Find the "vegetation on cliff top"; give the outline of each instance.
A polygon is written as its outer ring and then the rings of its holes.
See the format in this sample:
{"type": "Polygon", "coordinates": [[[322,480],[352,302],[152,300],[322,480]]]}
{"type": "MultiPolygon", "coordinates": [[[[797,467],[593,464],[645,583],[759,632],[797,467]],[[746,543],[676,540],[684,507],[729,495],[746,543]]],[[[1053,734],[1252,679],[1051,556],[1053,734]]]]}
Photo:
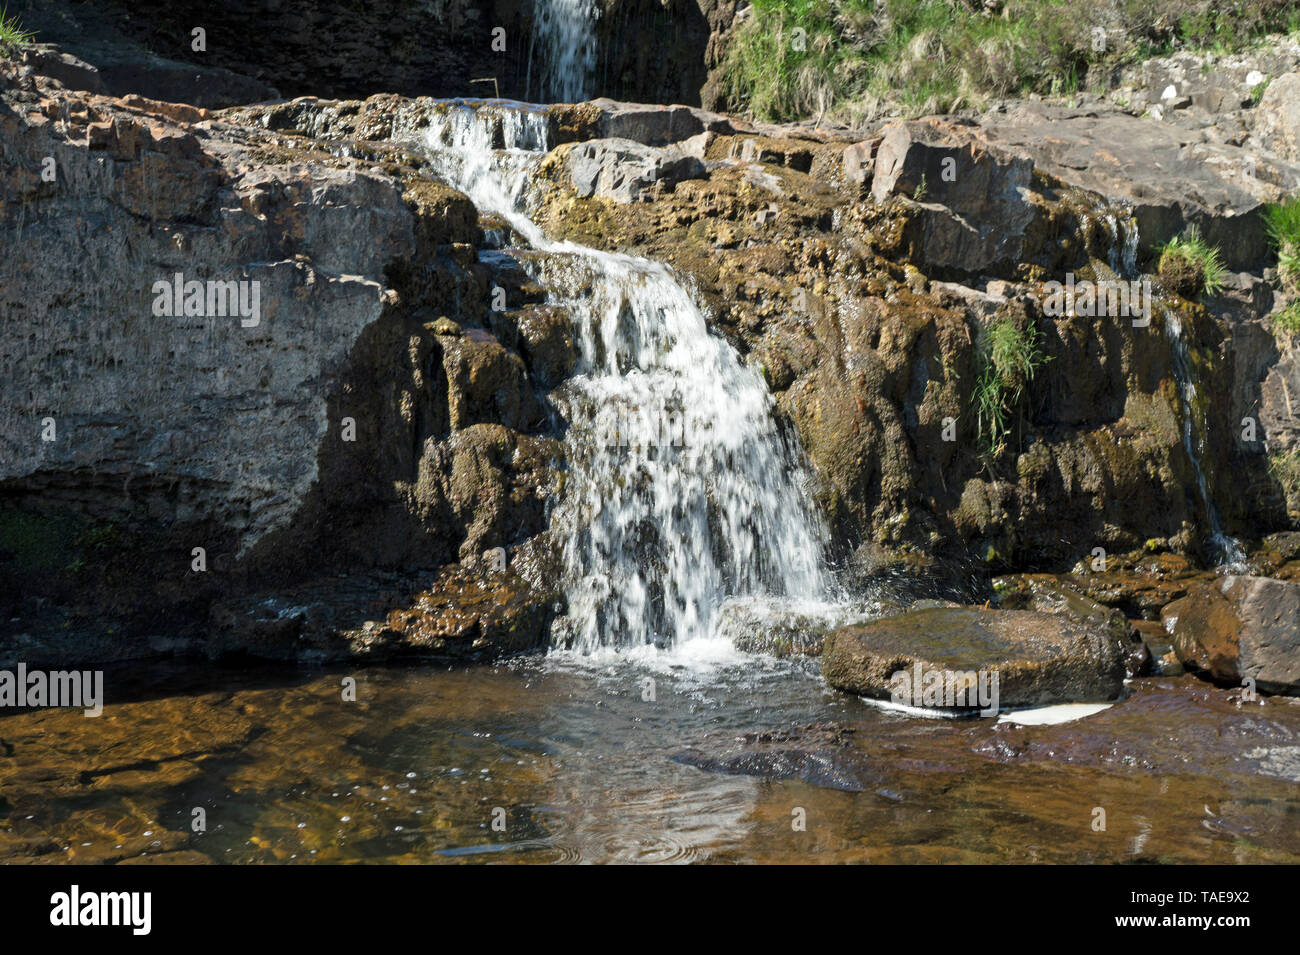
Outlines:
{"type": "Polygon", "coordinates": [[[893,110],[911,116],[975,106],[998,96],[1070,93],[1103,80],[1118,65],[1186,48],[1232,53],[1268,33],[1300,30],[1300,3],[1295,0],[811,0],[754,0],[751,15],[738,27],[725,68],[731,106],[767,120],[786,121],[832,114],[856,121],[893,110]]]}

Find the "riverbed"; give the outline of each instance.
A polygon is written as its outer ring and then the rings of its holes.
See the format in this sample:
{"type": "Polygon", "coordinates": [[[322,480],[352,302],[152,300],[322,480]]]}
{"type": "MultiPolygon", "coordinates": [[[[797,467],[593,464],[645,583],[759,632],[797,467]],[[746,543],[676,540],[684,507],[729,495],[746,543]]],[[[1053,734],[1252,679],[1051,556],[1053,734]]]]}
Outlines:
{"type": "Polygon", "coordinates": [[[107,672],[107,705],[98,719],[68,709],[19,712],[0,719],[0,861],[290,863],[780,862],[785,863],[1118,862],[1219,863],[1300,862],[1300,701],[1278,698],[1251,702],[1187,676],[1133,680],[1117,705],[1072,722],[1024,727],[1009,719],[935,720],[883,710],[824,686],[815,661],[748,655],[707,640],[682,649],[523,658],[493,666],[278,670],[163,664],[107,672]]]}

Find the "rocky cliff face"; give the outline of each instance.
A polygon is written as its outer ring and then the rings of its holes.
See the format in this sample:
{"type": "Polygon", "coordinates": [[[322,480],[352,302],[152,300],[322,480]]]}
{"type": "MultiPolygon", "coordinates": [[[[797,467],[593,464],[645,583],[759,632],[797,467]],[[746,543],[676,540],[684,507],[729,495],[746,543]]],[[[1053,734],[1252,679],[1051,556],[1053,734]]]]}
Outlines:
{"type": "MultiPolygon", "coordinates": [[[[1026,105],[973,120],[933,120],[887,125],[868,138],[761,128],[702,133],[663,152],[650,193],[584,197],[591,143],[556,150],[540,198],[553,228],[590,243],[643,250],[692,275],[728,336],[762,368],[823,481],[822,498],[842,551],[862,571],[954,549],[984,562],[1069,566],[1099,548],[1113,554],[1146,547],[1196,552],[1217,519],[1248,539],[1287,525],[1285,490],[1270,474],[1265,450],[1290,447],[1297,421],[1276,397],[1296,389],[1289,339],[1267,315],[1282,303],[1259,277],[1269,255],[1257,209],[1300,178],[1285,159],[1252,154],[1259,176],[1241,176],[1245,152],[1207,137],[1115,112],[1026,105]],[[1047,282],[1106,282],[1154,271],[1155,247],[1191,225],[1212,236],[1238,273],[1211,307],[1181,298],[1155,282],[1150,323],[1080,309],[1051,310],[1047,282]],[[1015,439],[996,454],[982,448],[977,405],[983,343],[1004,322],[1039,340],[1044,362],[1017,404],[1015,439]],[[674,175],[670,152],[686,149],[705,160],[698,175],[674,175]],[[1159,158],[1161,173],[1144,174],[1141,156],[1159,158]]],[[[632,162],[614,148],[609,162],[632,162]]]]}
{"type": "MultiPolygon", "coordinates": [[[[529,279],[517,252],[498,253],[511,230],[432,177],[409,145],[444,103],[387,94],[356,102],[307,98],[214,111],[112,92],[114,81],[58,50],[40,49],[4,72],[0,141],[7,166],[0,216],[13,241],[1,266],[0,609],[11,644],[32,654],[128,655],[176,647],[277,657],[379,657],[408,652],[474,659],[541,645],[557,607],[547,505],[564,478],[563,425],[547,396],[573,372],[574,341],[566,310],[529,279]]],[[[551,150],[532,181],[532,210],[551,234],[654,257],[688,278],[717,330],[764,373],[784,422],[812,462],[838,562],[857,583],[897,569],[1067,569],[1103,551],[1200,553],[1216,524],[1249,544],[1295,520],[1269,453],[1296,446],[1300,365],[1276,317],[1286,301],[1271,273],[1258,208],[1300,184],[1300,171],[1287,157],[1110,109],[1017,104],[976,117],[898,123],[845,133],[757,125],[688,107],[646,107],[603,100],[545,110],[551,150]],[[1220,245],[1232,270],[1224,293],[1203,302],[1183,298],[1153,275],[1158,244],[1191,225],[1220,245]],[[999,394],[1008,429],[993,446],[980,413],[992,338],[1002,328],[1035,345],[1038,369],[999,394]],[[1051,281],[1153,283],[1146,320],[1049,306],[1051,281]]],[[[1284,143],[1285,108],[1259,128],[1284,143]]],[[[683,51],[701,34],[682,26],[683,51]]]]}
{"type": "MultiPolygon", "coordinates": [[[[359,6],[346,0],[315,0],[311,2],[209,3],[145,0],[130,3],[29,0],[9,6],[28,28],[93,69],[62,68],[81,88],[118,94],[132,92],[211,108],[258,101],[277,93],[287,96],[361,97],[380,92],[444,97],[497,96],[534,101],[544,98],[543,65],[547,55],[537,21],[549,14],[546,0],[383,0],[359,6]],[[195,49],[194,29],[204,30],[203,49],[195,49]]],[[[596,22],[590,37],[595,53],[588,95],[652,102],[699,104],[711,70],[721,62],[719,38],[734,13],[734,2],[710,0],[595,0],[596,22]]]]}
{"type": "MultiPolygon", "coordinates": [[[[356,649],[342,632],[400,604],[401,594],[428,586],[428,570],[527,540],[538,533],[558,451],[533,382],[534,362],[484,328],[489,288],[502,288],[518,306],[537,291],[479,261],[476,211],[464,197],[414,174],[399,154],[339,159],[308,141],[226,121],[189,106],[72,93],[34,74],[7,70],[0,122],[7,167],[0,216],[11,239],[2,274],[0,481],[5,630],[20,633],[61,629],[100,638],[123,625],[139,636],[204,633],[226,649],[242,649],[266,621],[231,609],[330,575],[380,573],[388,601],[379,608],[310,596],[275,606],[283,654],[306,650],[333,656],[356,649]]],[[[506,572],[493,585],[523,587],[506,572]]]]}

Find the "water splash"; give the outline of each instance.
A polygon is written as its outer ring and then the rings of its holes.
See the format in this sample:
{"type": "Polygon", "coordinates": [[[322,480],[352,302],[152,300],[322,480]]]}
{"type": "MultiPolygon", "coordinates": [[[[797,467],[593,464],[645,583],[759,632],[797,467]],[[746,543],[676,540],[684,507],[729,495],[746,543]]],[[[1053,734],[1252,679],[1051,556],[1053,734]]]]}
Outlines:
{"type": "Polygon", "coordinates": [[[758,372],[744,365],[725,341],[709,332],[705,318],[686,289],[666,267],[653,261],[548,239],[523,210],[529,170],[547,148],[545,114],[527,107],[472,108],[458,104],[433,120],[424,140],[435,172],[465,192],[482,211],[499,215],[539,253],[520,257],[524,268],[571,317],[580,353],[576,374],[552,395],[568,423],[565,440],[569,471],[551,520],[560,541],[569,615],[558,630],[557,644],[588,653],[605,646],[672,645],[713,637],[719,607],[730,596],[768,594],[803,600],[826,600],[834,591],[820,545],[826,534],[811,504],[800,457],[774,420],[774,402],[758,372]]]}

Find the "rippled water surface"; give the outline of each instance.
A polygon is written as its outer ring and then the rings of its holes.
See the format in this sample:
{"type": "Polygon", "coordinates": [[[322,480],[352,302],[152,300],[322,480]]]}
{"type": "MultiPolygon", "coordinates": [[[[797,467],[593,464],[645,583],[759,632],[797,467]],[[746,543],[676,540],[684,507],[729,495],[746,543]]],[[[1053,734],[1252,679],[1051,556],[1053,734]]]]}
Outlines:
{"type": "Polygon", "coordinates": [[[1191,679],[1137,681],[1128,700],[1085,719],[1057,726],[1020,726],[1007,721],[936,721],[889,713],[824,687],[814,661],[780,661],[719,650],[705,641],[690,655],[652,651],[585,661],[555,655],[487,668],[452,670],[424,667],[280,673],[173,669],[107,675],[109,703],[97,720],[66,709],[14,713],[0,720],[0,859],[10,861],[424,862],[847,862],[1300,861],[1300,705],[1286,700],[1247,705],[1191,679]],[[342,699],[346,678],[356,679],[357,702],[342,699]],[[1106,830],[1094,831],[1097,806],[1106,810],[1106,830]]]}

